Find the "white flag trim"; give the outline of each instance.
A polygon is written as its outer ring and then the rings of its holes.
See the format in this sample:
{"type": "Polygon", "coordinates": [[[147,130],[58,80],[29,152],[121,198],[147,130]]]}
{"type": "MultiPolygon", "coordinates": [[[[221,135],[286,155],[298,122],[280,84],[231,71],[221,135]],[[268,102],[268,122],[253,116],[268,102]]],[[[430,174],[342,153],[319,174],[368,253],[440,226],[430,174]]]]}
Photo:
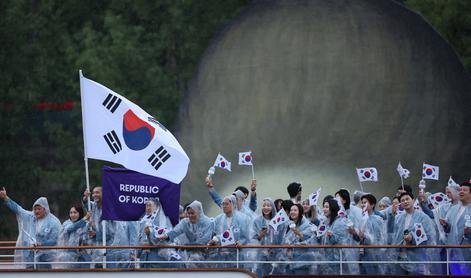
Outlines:
{"type": "Polygon", "coordinates": [[[175,183],[180,183],[186,175],[190,159],[172,134],[153,117],[131,101],[96,82],[85,78],[80,72],[81,98],[85,154],[85,158],[104,160],[120,164],[129,169],[142,173],[162,178],[175,183]],[[126,140],[124,133],[124,121],[131,119],[131,125],[137,122],[143,125],[138,128],[126,132],[126,140]],[[145,131],[144,135],[135,131],[145,131]]]}

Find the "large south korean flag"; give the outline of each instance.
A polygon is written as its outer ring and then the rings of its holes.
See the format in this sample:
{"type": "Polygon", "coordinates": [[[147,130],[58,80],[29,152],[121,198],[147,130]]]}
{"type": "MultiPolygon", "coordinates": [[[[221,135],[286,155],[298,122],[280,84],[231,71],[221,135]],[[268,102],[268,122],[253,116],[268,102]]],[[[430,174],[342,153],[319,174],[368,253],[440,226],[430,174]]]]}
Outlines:
{"type": "Polygon", "coordinates": [[[190,159],[172,134],[153,117],[129,100],[98,83],[84,77],[80,71],[81,95],[85,154],[86,158],[98,159],[118,163],[129,169],[142,173],[162,178],[177,184],[181,182],[186,175],[190,159]]]}

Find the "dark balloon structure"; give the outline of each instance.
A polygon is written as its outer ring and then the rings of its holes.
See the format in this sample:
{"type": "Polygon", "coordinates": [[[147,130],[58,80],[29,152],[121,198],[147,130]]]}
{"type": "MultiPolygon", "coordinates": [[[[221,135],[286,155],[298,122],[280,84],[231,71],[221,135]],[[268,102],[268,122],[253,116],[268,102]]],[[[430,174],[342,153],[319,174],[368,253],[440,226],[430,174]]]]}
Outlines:
{"type": "Polygon", "coordinates": [[[402,182],[396,170],[398,162],[411,171],[410,178],[404,181],[418,191],[418,183],[421,178],[423,162],[440,166],[439,181],[427,180],[426,191],[436,191],[444,188],[451,174],[458,183],[471,177],[471,120],[470,116],[471,80],[452,47],[420,16],[394,1],[382,0],[349,1],[337,0],[321,1],[299,0],[283,1],[254,1],[216,36],[203,57],[187,92],[180,112],[177,135],[191,159],[189,174],[184,181],[182,200],[208,199],[204,178],[219,151],[232,163],[232,173],[217,169],[214,179],[217,190],[224,194],[230,193],[238,185],[249,186],[252,174],[249,166],[238,166],[237,152],[252,150],[255,175],[258,181],[258,199],[268,196],[287,199],[286,185],[293,180],[303,183],[303,198],[322,186],[322,195],[331,194],[344,186],[352,191],[360,188],[355,168],[374,167],[378,170],[379,182],[363,182],[363,188],[380,198],[384,195],[391,195],[402,182]]]}

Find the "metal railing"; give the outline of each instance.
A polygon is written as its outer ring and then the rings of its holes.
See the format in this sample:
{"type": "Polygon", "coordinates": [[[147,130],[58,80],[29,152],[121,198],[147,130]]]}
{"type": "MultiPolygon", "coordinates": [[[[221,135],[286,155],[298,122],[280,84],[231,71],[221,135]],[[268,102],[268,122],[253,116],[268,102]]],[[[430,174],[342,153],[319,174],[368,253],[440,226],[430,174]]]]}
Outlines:
{"type": "Polygon", "coordinates": [[[54,246],[28,247],[18,247],[5,245],[0,242],[0,251],[4,253],[8,252],[24,250],[29,250],[33,252],[32,261],[14,262],[15,254],[9,254],[0,255],[0,269],[9,269],[8,266],[12,266],[12,269],[24,268],[39,269],[45,264],[54,268],[73,268],[78,265],[89,265],[91,269],[94,267],[107,268],[107,265],[126,265],[130,268],[135,268],[146,267],[146,265],[158,265],[175,266],[175,268],[183,268],[185,264],[198,265],[203,265],[206,267],[213,265],[232,265],[236,268],[243,268],[248,265],[267,264],[281,264],[285,265],[298,264],[309,264],[318,265],[333,264],[338,265],[340,275],[345,274],[345,266],[351,264],[409,264],[446,265],[446,275],[450,275],[450,265],[455,264],[471,264],[471,261],[457,260],[450,260],[450,253],[452,249],[466,249],[470,252],[471,245],[426,245],[422,246],[402,245],[359,245],[345,246],[341,245],[335,246],[305,245],[270,245],[216,246],[188,246],[166,245],[122,246],[54,246]],[[445,258],[441,260],[427,261],[422,260],[416,261],[390,260],[377,260],[373,261],[357,260],[349,260],[345,258],[343,252],[338,252],[339,256],[339,260],[311,260],[305,261],[289,260],[261,260],[244,258],[241,254],[246,250],[258,250],[256,249],[288,250],[305,249],[309,252],[320,252],[325,249],[339,249],[343,250],[352,249],[358,250],[363,249],[379,249],[383,250],[392,249],[431,249],[444,250],[446,254],[445,258]],[[206,259],[198,261],[188,259],[176,260],[151,260],[141,261],[135,256],[126,260],[107,260],[107,258],[113,250],[129,250],[133,252],[137,250],[156,250],[169,249],[182,251],[186,250],[190,252],[195,250],[207,253],[213,252],[217,249],[232,250],[231,260],[224,260],[206,259]],[[40,252],[46,250],[101,250],[103,253],[104,260],[76,261],[42,261],[38,260],[36,255],[40,252]]]}

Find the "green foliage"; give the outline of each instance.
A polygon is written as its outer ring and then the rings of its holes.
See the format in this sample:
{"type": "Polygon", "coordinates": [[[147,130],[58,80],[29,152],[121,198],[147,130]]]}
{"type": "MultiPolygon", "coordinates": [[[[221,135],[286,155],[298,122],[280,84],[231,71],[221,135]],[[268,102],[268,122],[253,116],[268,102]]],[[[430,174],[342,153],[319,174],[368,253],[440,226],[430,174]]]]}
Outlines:
{"type": "Polygon", "coordinates": [[[443,35],[454,48],[460,57],[468,72],[471,72],[471,1],[465,0],[402,0],[403,4],[410,9],[422,14],[436,30],[443,35]]]}
{"type": "MultiPolygon", "coordinates": [[[[35,199],[40,196],[48,196],[53,211],[63,219],[68,215],[68,209],[71,204],[79,201],[85,186],[85,178],[78,69],[82,69],[85,76],[109,87],[135,102],[172,130],[182,93],[211,37],[248,2],[243,0],[207,1],[166,0],[156,1],[40,1],[0,1],[0,36],[2,47],[0,54],[0,91],[0,144],[2,180],[0,186],[6,186],[9,195],[26,209],[30,208],[35,199]],[[75,103],[72,110],[38,109],[40,102],[63,103],[70,101],[75,103]]],[[[6,225],[16,222],[14,216],[0,205],[0,239],[14,239],[16,234],[15,225],[6,225]]],[[[91,184],[100,184],[101,161],[89,161],[91,184]]]]}

